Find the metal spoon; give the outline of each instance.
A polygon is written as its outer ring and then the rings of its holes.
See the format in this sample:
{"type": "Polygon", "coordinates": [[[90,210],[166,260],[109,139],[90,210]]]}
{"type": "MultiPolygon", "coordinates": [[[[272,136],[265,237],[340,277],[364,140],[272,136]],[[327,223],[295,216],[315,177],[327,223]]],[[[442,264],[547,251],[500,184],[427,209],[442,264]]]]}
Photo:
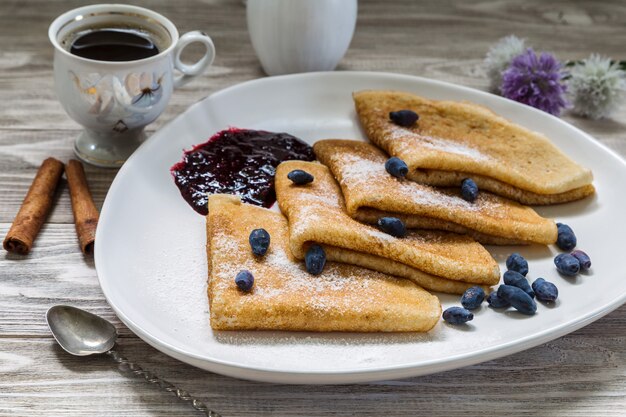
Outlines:
{"type": "Polygon", "coordinates": [[[120,370],[144,377],[146,381],[158,385],[167,392],[171,392],[182,401],[188,401],[193,408],[204,413],[207,417],[221,417],[221,415],[211,410],[202,402],[185,391],[145,370],[121,356],[113,349],[117,336],[115,327],[108,321],[98,316],[78,308],[64,305],[57,305],[50,308],[46,314],[46,321],[56,341],[67,352],[76,356],[84,356],[107,353],[117,364],[120,370]]]}

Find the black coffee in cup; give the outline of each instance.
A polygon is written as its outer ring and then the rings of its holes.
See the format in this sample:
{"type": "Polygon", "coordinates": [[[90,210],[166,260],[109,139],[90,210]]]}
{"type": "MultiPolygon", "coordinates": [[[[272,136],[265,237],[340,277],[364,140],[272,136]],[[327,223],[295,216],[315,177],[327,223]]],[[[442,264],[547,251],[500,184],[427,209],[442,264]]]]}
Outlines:
{"type": "Polygon", "coordinates": [[[114,28],[98,28],[96,29],[90,29],[74,34],[68,48],[69,52],[74,55],[89,59],[103,61],[133,61],[148,58],[156,55],[160,52],[157,43],[153,38],[150,33],[136,29],[114,28]]]}

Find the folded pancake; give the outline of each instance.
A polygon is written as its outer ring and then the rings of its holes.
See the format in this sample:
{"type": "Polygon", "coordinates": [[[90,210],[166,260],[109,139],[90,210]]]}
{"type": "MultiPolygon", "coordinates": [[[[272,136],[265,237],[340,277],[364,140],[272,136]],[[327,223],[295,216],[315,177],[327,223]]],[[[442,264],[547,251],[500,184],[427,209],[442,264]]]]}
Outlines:
{"type": "Polygon", "coordinates": [[[328,168],[322,164],[291,161],[280,163],[276,173],[275,185],[279,206],[289,221],[290,249],[297,258],[303,259],[310,244],[314,242],[322,245],[329,260],[353,264],[397,276],[408,278],[429,290],[460,294],[470,287],[478,284],[486,287],[499,282],[499,269],[497,263],[483,247],[468,236],[436,231],[412,231],[404,238],[396,238],[369,225],[358,222],[347,214],[341,191],[328,168]],[[312,183],[302,186],[295,185],[286,177],[293,169],[301,169],[313,175],[315,179],[312,183]]]}
{"type": "Polygon", "coordinates": [[[294,257],[288,247],[288,226],[286,218],[279,213],[240,202],[238,196],[212,195],[209,199],[207,221],[207,249],[209,273],[208,288],[211,327],[216,330],[264,330],[385,332],[428,331],[437,323],[442,311],[438,299],[410,281],[397,278],[351,265],[328,262],[322,275],[314,276],[304,270],[303,263],[294,257]],[[248,240],[250,232],[257,228],[265,228],[271,236],[270,248],[263,258],[253,256],[248,240]],[[249,270],[255,277],[253,289],[247,293],[240,291],[235,284],[235,275],[242,270],[249,270]]]}
{"type": "Polygon", "coordinates": [[[480,192],[475,202],[466,201],[460,197],[460,187],[449,189],[436,188],[414,182],[393,177],[385,169],[385,163],[388,157],[379,149],[368,143],[351,140],[322,140],[313,145],[317,159],[327,166],[341,186],[348,214],[359,221],[375,224],[380,217],[391,216],[401,218],[408,227],[446,230],[469,235],[482,243],[491,244],[513,244],[528,243],[551,244],[556,242],[557,228],[554,221],[539,216],[532,208],[523,206],[518,203],[487,192],[480,192]]]}
{"type": "Polygon", "coordinates": [[[472,103],[449,101],[435,101],[407,93],[392,91],[361,91],[353,95],[358,116],[369,139],[388,153],[405,161],[410,168],[407,177],[415,181],[437,186],[459,186],[464,178],[471,177],[480,188],[515,200],[525,204],[552,204],[576,200],[594,193],[591,171],[577,164],[558,149],[544,136],[513,123],[497,115],[487,108],[472,103]],[[401,127],[390,121],[388,113],[399,110],[412,110],[420,116],[419,120],[413,127],[401,127]]]}

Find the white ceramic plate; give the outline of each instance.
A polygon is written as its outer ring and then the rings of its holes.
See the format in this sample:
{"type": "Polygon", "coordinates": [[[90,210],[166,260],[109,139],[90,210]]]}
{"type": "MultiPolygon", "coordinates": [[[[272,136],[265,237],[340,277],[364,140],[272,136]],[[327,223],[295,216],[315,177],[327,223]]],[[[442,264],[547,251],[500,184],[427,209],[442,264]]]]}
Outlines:
{"type": "MultiPolygon", "coordinates": [[[[197,367],[240,378],[285,383],[348,383],[414,376],[461,367],[524,350],[576,330],[622,305],[626,298],[626,274],[621,264],[626,225],[622,217],[626,199],[620,185],[626,183],[626,163],[585,133],[543,112],[480,91],[422,78],[381,73],[335,72],[267,78],[241,84],[217,93],[189,108],[185,113],[153,135],[124,165],[113,183],[105,201],[97,233],[95,260],[102,291],[121,320],[143,340],[165,353],[197,367]],[[363,138],[353,108],[351,92],[363,89],[398,89],[437,99],[469,100],[487,106],[511,120],[547,135],[571,157],[594,170],[597,195],[584,201],[538,209],[540,213],[571,225],[578,236],[579,247],[589,253],[594,264],[590,273],[569,279],[559,276],[552,263],[557,247],[509,247],[489,248],[504,270],[504,258],[515,249],[529,258],[531,279],[541,276],[557,284],[560,294],[555,307],[539,305],[537,314],[531,318],[515,312],[496,312],[485,306],[475,313],[475,319],[466,327],[452,327],[440,322],[429,334],[339,334],[268,332],[213,332],[210,327],[206,289],[206,264],[204,218],[193,211],[180,196],[168,169],[181,158],[183,149],[204,141],[217,131],[231,126],[289,132],[311,143],[322,138],[363,138]]],[[[458,296],[440,296],[444,308],[460,303],[458,296]]]]}

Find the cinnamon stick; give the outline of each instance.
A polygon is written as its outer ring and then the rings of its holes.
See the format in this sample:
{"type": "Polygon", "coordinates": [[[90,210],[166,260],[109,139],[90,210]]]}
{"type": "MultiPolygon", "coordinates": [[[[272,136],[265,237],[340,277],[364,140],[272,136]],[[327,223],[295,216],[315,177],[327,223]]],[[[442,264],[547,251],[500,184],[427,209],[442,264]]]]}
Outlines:
{"type": "Polygon", "coordinates": [[[83,166],[81,162],[77,160],[70,160],[65,167],[66,176],[70,193],[72,207],[77,235],[82,252],[88,255],[93,254],[95,241],[95,235],[99,214],[97,209],[93,201],[86,178],[83,166]]]}
{"type": "Polygon", "coordinates": [[[29,253],[32,247],[33,243],[41,228],[52,206],[54,195],[63,171],[63,163],[53,158],[46,158],[40,167],[18,212],[8,233],[3,242],[3,247],[7,251],[25,255],[29,253]]]}

